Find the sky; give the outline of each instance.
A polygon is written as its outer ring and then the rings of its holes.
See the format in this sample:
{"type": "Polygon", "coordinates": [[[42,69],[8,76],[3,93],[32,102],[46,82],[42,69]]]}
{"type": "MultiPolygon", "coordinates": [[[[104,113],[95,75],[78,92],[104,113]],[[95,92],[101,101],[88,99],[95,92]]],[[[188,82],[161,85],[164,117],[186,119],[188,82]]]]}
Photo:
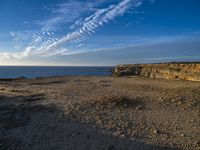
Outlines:
{"type": "Polygon", "coordinates": [[[97,66],[112,65],[132,63],[151,63],[175,61],[200,61],[200,0],[41,0],[0,0],[0,65],[22,65],[79,66],[97,66]]]}

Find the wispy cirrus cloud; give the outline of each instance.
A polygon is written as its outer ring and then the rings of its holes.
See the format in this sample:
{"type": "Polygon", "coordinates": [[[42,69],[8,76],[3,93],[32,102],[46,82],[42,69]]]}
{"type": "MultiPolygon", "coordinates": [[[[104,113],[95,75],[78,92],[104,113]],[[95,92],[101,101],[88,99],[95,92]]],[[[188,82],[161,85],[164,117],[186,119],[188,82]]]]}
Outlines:
{"type": "MultiPolygon", "coordinates": [[[[104,8],[96,8],[97,4],[104,2],[104,0],[98,0],[100,1],[90,2],[68,1],[60,4],[56,6],[56,8],[51,10],[53,15],[53,16],[45,20],[37,22],[41,27],[41,30],[35,33],[31,36],[32,38],[31,42],[26,46],[24,51],[17,53],[1,53],[1,57],[9,58],[7,57],[20,59],[32,55],[46,56],[59,55],[65,55],[73,53],[66,47],[73,45],[75,46],[80,45],[86,36],[94,34],[97,28],[113,20],[116,16],[121,16],[129,9],[138,7],[142,4],[142,0],[124,0],[118,3],[111,4],[104,8]],[[72,23],[67,27],[75,30],[59,38],[55,36],[55,32],[60,25],[65,23],[72,23]],[[83,12],[87,12],[86,15],[82,16],[83,12]]],[[[14,32],[10,32],[11,36],[18,36],[14,32]]]]}
{"type": "MultiPolygon", "coordinates": [[[[125,0],[115,5],[110,5],[109,7],[101,9],[99,9],[93,14],[88,17],[86,17],[83,21],[79,21],[78,23],[80,27],[73,32],[69,33],[61,38],[56,40],[50,44],[46,44],[42,46],[41,51],[42,52],[46,51],[50,51],[52,49],[56,49],[63,44],[74,42],[77,43],[85,37],[85,36],[93,34],[98,27],[103,25],[114,19],[116,17],[124,14],[126,10],[132,6],[135,7],[137,7],[141,5],[141,1],[139,0],[125,0]]],[[[77,24],[77,22],[74,23],[77,24]]]]}
{"type": "Polygon", "coordinates": [[[75,21],[79,18],[80,18],[82,14],[86,11],[92,11],[95,5],[97,5],[97,3],[91,2],[84,2],[69,0],[71,1],[64,2],[59,4],[54,8],[50,9],[50,13],[51,13],[49,18],[44,20],[36,21],[36,23],[42,27],[42,29],[47,31],[52,30],[57,30],[57,27],[62,24],[71,23],[75,21]]]}

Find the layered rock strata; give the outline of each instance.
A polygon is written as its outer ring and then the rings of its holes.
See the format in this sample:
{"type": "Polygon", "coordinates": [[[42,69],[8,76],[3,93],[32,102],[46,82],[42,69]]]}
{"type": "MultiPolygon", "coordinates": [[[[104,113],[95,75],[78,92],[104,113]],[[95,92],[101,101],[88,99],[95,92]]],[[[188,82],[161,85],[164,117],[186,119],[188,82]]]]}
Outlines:
{"type": "Polygon", "coordinates": [[[162,64],[138,64],[120,65],[116,66],[114,70],[113,71],[113,76],[140,76],[152,78],[159,78],[175,80],[185,80],[196,81],[200,81],[200,63],[164,63],[162,64]]]}

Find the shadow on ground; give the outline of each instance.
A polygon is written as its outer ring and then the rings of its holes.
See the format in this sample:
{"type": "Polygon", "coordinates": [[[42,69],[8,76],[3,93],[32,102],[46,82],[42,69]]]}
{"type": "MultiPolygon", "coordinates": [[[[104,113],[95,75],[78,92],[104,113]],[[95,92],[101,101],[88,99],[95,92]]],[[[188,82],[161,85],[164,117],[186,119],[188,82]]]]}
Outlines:
{"type": "MultiPolygon", "coordinates": [[[[70,116],[66,115],[60,107],[50,104],[42,105],[38,103],[30,103],[33,101],[29,101],[29,103],[25,103],[30,96],[26,97],[22,97],[24,103],[16,104],[12,104],[0,105],[0,149],[3,150],[43,150],[66,150],[70,149],[77,150],[127,150],[145,150],[149,149],[150,150],[163,149],[167,150],[176,148],[162,147],[155,145],[147,144],[126,138],[121,138],[113,136],[103,133],[96,127],[86,124],[74,119],[70,116]]],[[[11,98],[4,97],[6,96],[1,96],[0,102],[11,98]]],[[[12,97],[13,100],[17,97],[12,97]]]]}

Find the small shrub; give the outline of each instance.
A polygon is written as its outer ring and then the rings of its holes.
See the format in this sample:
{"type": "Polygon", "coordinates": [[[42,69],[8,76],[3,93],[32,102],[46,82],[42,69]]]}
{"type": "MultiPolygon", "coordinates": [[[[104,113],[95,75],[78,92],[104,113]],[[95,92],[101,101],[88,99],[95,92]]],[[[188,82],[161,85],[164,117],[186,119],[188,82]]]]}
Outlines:
{"type": "Polygon", "coordinates": [[[98,104],[99,103],[102,105],[108,105],[110,104],[122,107],[128,107],[135,108],[139,105],[142,105],[142,102],[140,100],[136,99],[132,99],[126,96],[116,95],[112,95],[113,94],[109,95],[103,96],[98,100],[98,104]]]}

